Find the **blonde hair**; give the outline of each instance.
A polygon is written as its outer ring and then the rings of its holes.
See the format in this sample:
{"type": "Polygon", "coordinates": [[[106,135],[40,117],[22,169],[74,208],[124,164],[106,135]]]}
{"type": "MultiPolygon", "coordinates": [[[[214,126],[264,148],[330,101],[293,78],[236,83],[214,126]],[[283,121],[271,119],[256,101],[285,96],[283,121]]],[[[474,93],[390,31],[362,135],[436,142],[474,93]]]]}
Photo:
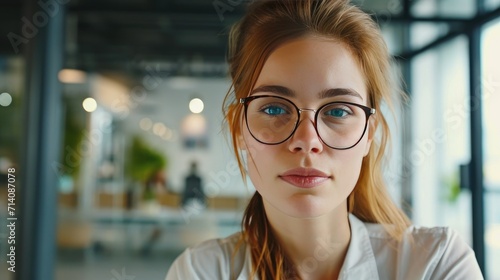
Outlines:
{"type": "MultiPolygon", "coordinates": [[[[368,154],[363,160],[359,179],[347,202],[347,209],[362,221],[382,224],[388,233],[396,240],[401,240],[404,231],[410,224],[408,217],[395,204],[391,199],[383,179],[382,168],[384,161],[384,155],[390,136],[389,126],[380,108],[383,102],[392,107],[392,92],[402,93],[391,77],[390,56],[377,24],[365,13],[345,0],[257,0],[250,4],[247,12],[243,19],[233,26],[230,33],[228,58],[232,83],[224,101],[223,110],[231,134],[233,147],[243,178],[247,178],[239,145],[242,130],[243,106],[237,102],[239,98],[246,97],[253,88],[263,66],[270,54],[279,46],[289,41],[310,35],[333,39],[341,42],[349,49],[359,65],[364,75],[369,97],[369,105],[378,111],[373,128],[382,129],[379,139],[374,139],[368,154]]],[[[256,275],[262,280],[299,278],[296,270],[273,233],[266,217],[261,196],[257,191],[247,206],[242,223],[243,230],[242,243],[249,244],[253,265],[252,276],[256,275]]]]}

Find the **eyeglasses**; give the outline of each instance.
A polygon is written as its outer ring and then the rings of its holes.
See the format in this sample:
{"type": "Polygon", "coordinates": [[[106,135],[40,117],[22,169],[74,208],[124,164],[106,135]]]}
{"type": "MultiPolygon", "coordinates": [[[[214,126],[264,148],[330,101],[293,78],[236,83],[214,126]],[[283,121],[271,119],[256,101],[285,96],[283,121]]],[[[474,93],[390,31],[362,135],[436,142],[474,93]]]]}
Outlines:
{"type": "Polygon", "coordinates": [[[245,108],[245,116],[246,124],[251,135],[259,142],[264,144],[273,145],[282,143],[289,139],[295,132],[300,122],[300,116],[303,111],[311,111],[315,113],[314,120],[314,126],[318,136],[324,144],[333,149],[344,150],[352,148],[359,143],[365,133],[369,117],[376,113],[375,109],[358,104],[349,102],[331,102],[323,105],[317,109],[299,108],[291,101],[283,97],[268,95],[258,95],[240,99],[240,104],[244,104],[245,108]]]}

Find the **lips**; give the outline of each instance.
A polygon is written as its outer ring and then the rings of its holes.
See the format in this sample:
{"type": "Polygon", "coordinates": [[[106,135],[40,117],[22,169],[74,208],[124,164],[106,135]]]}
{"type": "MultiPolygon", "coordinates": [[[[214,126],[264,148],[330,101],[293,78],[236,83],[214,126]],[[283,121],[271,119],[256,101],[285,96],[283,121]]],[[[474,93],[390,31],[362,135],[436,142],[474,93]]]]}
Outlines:
{"type": "Polygon", "coordinates": [[[300,188],[312,188],[320,185],[326,181],[331,179],[331,176],[327,175],[327,174],[316,169],[310,168],[297,168],[286,171],[278,177],[288,183],[300,188]]]}

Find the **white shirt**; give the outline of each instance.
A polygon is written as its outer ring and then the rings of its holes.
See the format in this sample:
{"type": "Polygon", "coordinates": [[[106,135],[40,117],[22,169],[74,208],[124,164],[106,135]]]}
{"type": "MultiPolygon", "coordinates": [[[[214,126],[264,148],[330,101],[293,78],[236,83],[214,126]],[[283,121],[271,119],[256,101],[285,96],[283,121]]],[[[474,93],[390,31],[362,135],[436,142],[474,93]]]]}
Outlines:
{"type": "MultiPolygon", "coordinates": [[[[473,251],[460,237],[455,231],[445,227],[428,228],[411,226],[406,231],[402,240],[399,244],[391,238],[380,224],[365,223],[350,213],[351,239],[347,253],[339,275],[339,279],[352,279],[356,280],[369,279],[399,279],[403,280],[412,279],[461,279],[468,280],[483,279],[473,251]]],[[[250,253],[248,247],[241,246],[236,257],[235,276],[230,275],[231,259],[235,246],[240,237],[240,232],[225,238],[206,241],[194,247],[186,249],[175,261],[167,273],[166,280],[196,280],[213,279],[221,280],[226,279],[249,280],[252,264],[250,253]]],[[[325,242],[324,252],[304,262],[304,266],[314,268],[314,261],[321,261],[321,256],[328,250],[328,246],[325,242]]]]}

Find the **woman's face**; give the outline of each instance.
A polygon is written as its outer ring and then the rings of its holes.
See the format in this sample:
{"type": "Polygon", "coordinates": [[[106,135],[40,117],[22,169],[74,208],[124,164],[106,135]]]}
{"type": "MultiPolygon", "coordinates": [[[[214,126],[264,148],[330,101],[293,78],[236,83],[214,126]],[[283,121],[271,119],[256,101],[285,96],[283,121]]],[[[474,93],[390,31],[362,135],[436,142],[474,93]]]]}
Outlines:
{"type": "MultiPolygon", "coordinates": [[[[357,145],[348,150],[335,150],[325,145],[318,136],[314,126],[314,111],[302,111],[296,132],[290,138],[281,144],[273,145],[262,144],[253,138],[245,124],[243,131],[243,148],[248,152],[248,173],[254,185],[263,198],[266,211],[279,211],[286,215],[298,218],[312,218],[331,213],[340,205],[346,205],[345,201],[357,182],[360,172],[363,157],[367,154],[371,143],[372,132],[369,125],[363,137],[357,145]]],[[[275,50],[265,63],[252,92],[251,96],[266,95],[281,96],[290,100],[299,108],[316,109],[329,102],[340,101],[350,102],[368,106],[368,97],[364,79],[361,70],[349,50],[340,43],[319,38],[307,37],[286,43],[275,50]],[[330,89],[333,94],[321,94],[330,89]]],[[[280,113],[272,108],[273,113],[280,113]]]]}

